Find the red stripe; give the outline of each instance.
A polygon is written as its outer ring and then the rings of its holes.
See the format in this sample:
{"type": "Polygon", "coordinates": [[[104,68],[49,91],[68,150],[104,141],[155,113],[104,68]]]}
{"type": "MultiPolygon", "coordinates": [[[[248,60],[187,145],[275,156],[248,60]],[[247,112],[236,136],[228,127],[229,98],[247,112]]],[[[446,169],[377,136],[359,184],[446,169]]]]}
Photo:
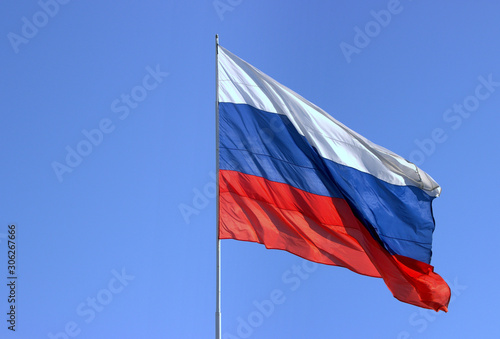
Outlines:
{"type": "Polygon", "coordinates": [[[342,199],[317,195],[303,191],[282,183],[273,182],[262,178],[233,171],[221,170],[219,174],[220,198],[220,239],[232,239],[262,243],[268,248],[284,250],[314,262],[345,267],[355,272],[369,276],[382,277],[394,296],[399,300],[422,307],[446,311],[450,296],[450,289],[443,279],[433,271],[433,266],[407,257],[392,255],[381,246],[354,215],[346,202],[342,199]]]}

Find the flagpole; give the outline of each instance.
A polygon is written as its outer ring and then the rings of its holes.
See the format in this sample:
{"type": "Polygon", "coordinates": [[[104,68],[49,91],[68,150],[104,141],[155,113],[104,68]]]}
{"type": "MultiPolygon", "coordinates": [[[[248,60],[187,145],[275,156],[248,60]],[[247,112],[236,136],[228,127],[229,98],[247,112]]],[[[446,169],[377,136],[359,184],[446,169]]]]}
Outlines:
{"type": "Polygon", "coordinates": [[[217,33],[215,37],[216,49],[216,110],[215,108],[216,114],[216,312],[215,316],[216,320],[216,339],[221,339],[221,283],[220,261],[221,256],[220,254],[219,221],[220,218],[219,213],[219,109],[218,105],[219,97],[218,60],[218,52],[219,38],[217,33]]]}

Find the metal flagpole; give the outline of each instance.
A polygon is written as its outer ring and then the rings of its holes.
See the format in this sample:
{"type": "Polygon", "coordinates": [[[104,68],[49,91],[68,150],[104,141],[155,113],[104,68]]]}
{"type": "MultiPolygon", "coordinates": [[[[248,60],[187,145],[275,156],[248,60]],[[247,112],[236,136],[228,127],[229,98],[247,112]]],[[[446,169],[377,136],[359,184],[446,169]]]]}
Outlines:
{"type": "Polygon", "coordinates": [[[220,251],[219,226],[219,156],[219,109],[218,105],[219,97],[219,90],[218,67],[218,51],[219,39],[217,33],[215,37],[216,47],[216,233],[217,231],[216,238],[216,312],[215,316],[216,320],[216,339],[221,339],[221,287],[220,258],[221,258],[220,251]]]}

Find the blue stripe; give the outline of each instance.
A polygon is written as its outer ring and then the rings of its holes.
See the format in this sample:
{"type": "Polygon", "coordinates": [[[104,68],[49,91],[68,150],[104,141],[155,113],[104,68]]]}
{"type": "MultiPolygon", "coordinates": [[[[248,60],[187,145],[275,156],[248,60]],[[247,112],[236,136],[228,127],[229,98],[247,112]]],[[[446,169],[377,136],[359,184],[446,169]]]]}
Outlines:
{"type": "Polygon", "coordinates": [[[269,180],[287,184],[302,190],[315,194],[345,199],[358,217],[372,234],[390,253],[406,256],[430,264],[432,235],[434,228],[431,203],[433,199],[423,191],[413,186],[398,186],[387,183],[371,175],[326,159],[322,158],[303,136],[299,134],[286,116],[262,111],[245,104],[219,103],[220,137],[220,169],[238,171],[243,173],[262,177],[269,180]]]}

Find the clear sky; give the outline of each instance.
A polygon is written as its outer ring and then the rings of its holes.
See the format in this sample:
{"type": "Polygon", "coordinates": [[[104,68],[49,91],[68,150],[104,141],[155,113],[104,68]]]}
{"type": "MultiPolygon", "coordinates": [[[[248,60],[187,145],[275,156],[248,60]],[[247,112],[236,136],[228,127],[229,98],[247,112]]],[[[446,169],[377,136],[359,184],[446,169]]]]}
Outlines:
{"type": "Polygon", "coordinates": [[[219,33],[221,45],[317,105],[363,136],[421,165],[443,188],[442,196],[434,200],[435,229],[432,264],[453,290],[448,314],[419,309],[394,299],[382,280],[358,275],[344,268],[310,264],[284,251],[266,250],[262,245],[226,240],[222,242],[222,338],[497,338],[500,334],[497,305],[499,294],[498,162],[500,95],[500,4],[492,1],[433,1],[429,0],[319,1],[210,0],[202,1],[107,1],[31,0],[0,3],[1,152],[0,277],[0,338],[148,338],[214,338],[215,286],[215,201],[214,197],[215,141],[215,34],[219,33]],[[7,238],[9,224],[16,224],[16,334],[7,329],[9,302],[7,238]]]}

